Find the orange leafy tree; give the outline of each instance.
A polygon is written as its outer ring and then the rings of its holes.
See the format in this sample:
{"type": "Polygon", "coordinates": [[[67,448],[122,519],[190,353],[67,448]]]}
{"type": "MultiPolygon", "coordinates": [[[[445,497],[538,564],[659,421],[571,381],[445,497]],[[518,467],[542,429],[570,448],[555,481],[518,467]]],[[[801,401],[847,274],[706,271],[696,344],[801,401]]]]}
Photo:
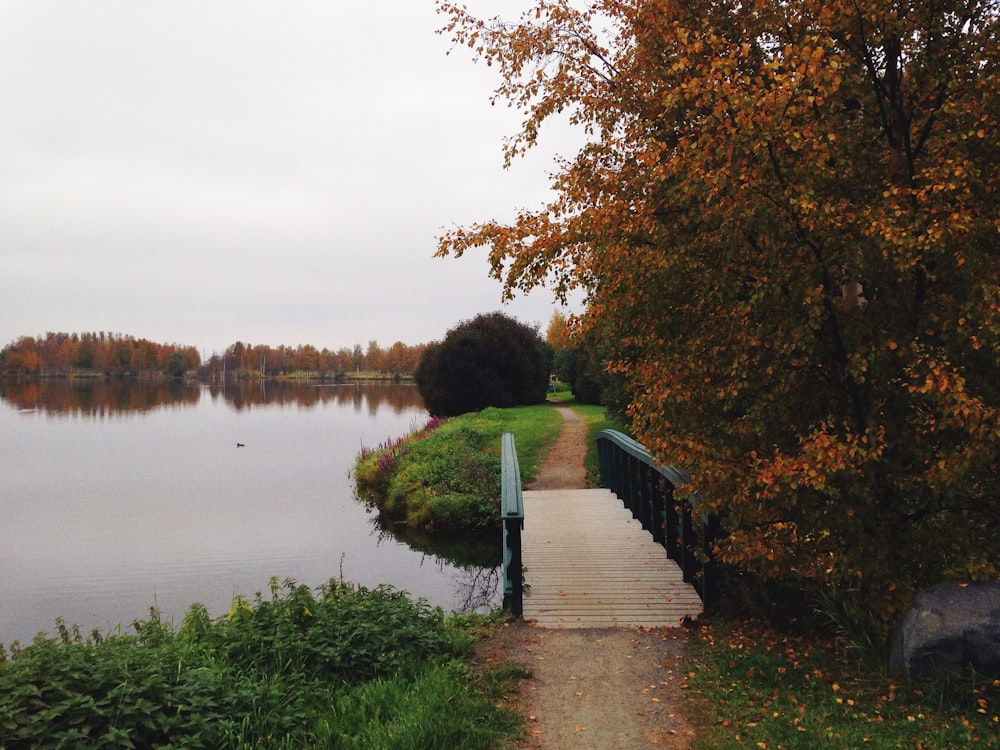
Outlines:
{"type": "Polygon", "coordinates": [[[588,142],[553,176],[554,201],[507,224],[488,220],[441,236],[439,254],[459,256],[473,247],[487,247],[492,271],[510,295],[546,283],[559,293],[582,288],[588,302],[583,322],[611,353],[607,367],[624,378],[636,435],[661,459],[688,468],[705,510],[727,510],[729,535],[718,544],[719,559],[767,578],[796,581],[814,590],[849,592],[887,626],[918,587],[945,577],[996,577],[1000,558],[998,463],[1000,452],[1000,130],[1000,33],[997,0],[946,0],[872,4],[849,0],[636,0],[581,3],[541,0],[517,21],[477,18],[461,5],[439,1],[445,33],[500,73],[496,97],[525,112],[524,126],[505,143],[507,162],[534,146],[545,120],[558,114],[585,130],[588,142]]]}

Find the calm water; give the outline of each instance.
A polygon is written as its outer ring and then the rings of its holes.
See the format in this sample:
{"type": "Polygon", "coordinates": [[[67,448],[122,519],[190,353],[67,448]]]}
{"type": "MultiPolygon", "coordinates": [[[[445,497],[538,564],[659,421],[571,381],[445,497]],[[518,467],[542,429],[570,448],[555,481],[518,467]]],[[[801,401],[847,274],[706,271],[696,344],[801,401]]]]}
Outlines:
{"type": "Polygon", "coordinates": [[[178,623],[191,602],[203,602],[214,615],[227,613],[233,595],[265,591],[272,575],[316,587],[333,576],[371,587],[385,582],[450,610],[468,610],[498,604],[498,540],[410,533],[402,535],[381,528],[354,497],[349,473],[361,445],[372,446],[422,425],[428,417],[413,386],[379,384],[230,386],[226,389],[188,386],[43,383],[0,386],[0,642],[29,641],[39,631],[52,631],[57,615],[85,629],[125,627],[155,604],[165,618],[178,623]]]}

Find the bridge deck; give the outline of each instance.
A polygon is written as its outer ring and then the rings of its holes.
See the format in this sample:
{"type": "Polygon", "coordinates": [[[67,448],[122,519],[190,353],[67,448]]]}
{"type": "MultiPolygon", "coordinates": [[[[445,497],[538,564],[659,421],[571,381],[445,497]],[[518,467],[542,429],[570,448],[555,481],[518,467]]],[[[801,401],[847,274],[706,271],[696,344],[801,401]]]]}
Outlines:
{"type": "Polygon", "coordinates": [[[664,550],[609,490],[550,490],[523,492],[525,523],[522,533],[522,550],[525,581],[531,588],[524,593],[523,618],[548,628],[677,626],[686,615],[695,616],[702,611],[702,601],[691,584],[684,583],[680,567],[668,558],[664,550]]]}

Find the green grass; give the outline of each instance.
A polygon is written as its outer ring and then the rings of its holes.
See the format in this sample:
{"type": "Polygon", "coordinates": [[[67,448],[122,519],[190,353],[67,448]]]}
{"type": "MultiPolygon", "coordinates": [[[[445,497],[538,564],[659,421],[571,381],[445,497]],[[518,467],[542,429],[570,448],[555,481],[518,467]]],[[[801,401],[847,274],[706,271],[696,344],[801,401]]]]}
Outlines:
{"type": "Polygon", "coordinates": [[[554,385],[554,391],[549,392],[547,396],[547,401],[562,402],[573,402],[575,398],[568,384],[557,380],[554,385]]]}
{"type": "Polygon", "coordinates": [[[845,748],[903,748],[930,750],[1000,747],[1000,683],[972,678],[937,687],[909,685],[881,674],[862,673],[856,660],[832,643],[785,635],[754,623],[709,625],[701,629],[689,642],[694,661],[689,666],[687,687],[700,711],[691,715],[698,727],[692,750],[728,750],[738,748],[777,748],[811,750],[841,750],[845,748]]]}
{"type": "Polygon", "coordinates": [[[447,437],[451,430],[459,430],[468,425],[495,443],[496,456],[499,456],[500,439],[505,432],[513,432],[523,482],[531,482],[537,477],[546,453],[558,437],[563,420],[548,403],[504,409],[489,408],[479,412],[460,416],[443,425],[443,434],[447,437]]]}
{"type": "Polygon", "coordinates": [[[354,474],[358,497],[378,509],[384,519],[424,528],[492,528],[498,524],[500,489],[500,445],[503,432],[514,433],[523,482],[529,482],[537,475],[546,451],[558,436],[562,420],[549,404],[504,409],[490,408],[443,421],[433,420],[424,428],[402,439],[385,443],[374,449],[363,449],[356,462],[354,474]]]}
{"type": "Polygon", "coordinates": [[[148,620],[134,622],[135,633],[87,639],[60,623],[60,636],[0,652],[0,748],[7,750],[41,747],[108,748],[417,748],[440,747],[474,750],[505,747],[521,733],[521,718],[496,706],[513,687],[519,675],[474,671],[465,660],[477,635],[473,617],[446,619],[441,611],[385,587],[370,590],[332,581],[314,592],[291,581],[271,581],[270,596],[235,600],[229,616],[211,620],[201,605],[192,606],[179,629],[162,622],[154,611],[148,620]]]}

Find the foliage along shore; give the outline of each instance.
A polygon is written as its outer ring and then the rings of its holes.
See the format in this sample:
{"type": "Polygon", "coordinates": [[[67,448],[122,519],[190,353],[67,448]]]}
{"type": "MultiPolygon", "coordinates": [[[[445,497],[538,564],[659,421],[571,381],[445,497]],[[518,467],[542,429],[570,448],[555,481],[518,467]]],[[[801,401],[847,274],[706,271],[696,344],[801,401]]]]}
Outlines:
{"type": "MultiPolygon", "coordinates": [[[[513,432],[523,483],[529,483],[536,478],[546,455],[558,437],[563,420],[551,403],[502,409],[493,407],[443,420],[434,417],[423,427],[395,440],[386,441],[375,447],[363,447],[357,457],[353,473],[358,497],[381,514],[384,521],[432,529],[460,529],[493,528],[499,525],[500,471],[500,445],[502,433],[513,432]]],[[[568,402],[588,426],[588,448],[585,464],[589,482],[597,484],[596,445],[592,437],[603,428],[626,429],[621,422],[608,417],[603,406],[576,404],[565,385],[557,382],[551,400],[568,402]]]]}
{"type": "Polygon", "coordinates": [[[268,595],[234,599],[229,615],[212,620],[202,605],[192,605],[179,628],[162,621],[154,609],[147,620],[133,622],[133,631],[87,637],[59,622],[58,638],[39,637],[29,646],[12,645],[10,654],[0,647],[0,749],[17,750],[36,747],[183,748],[360,748],[439,747],[474,750],[505,747],[519,735],[522,719],[496,705],[521,673],[507,668],[474,672],[466,661],[484,619],[471,616],[445,617],[442,611],[387,587],[368,589],[333,580],[313,591],[291,580],[271,579],[268,595]]]}
{"type": "Polygon", "coordinates": [[[492,528],[499,524],[500,472],[500,443],[503,432],[514,432],[524,482],[537,476],[545,450],[557,438],[562,419],[551,406],[543,404],[502,409],[492,407],[445,420],[433,418],[424,427],[396,440],[387,441],[374,448],[362,448],[353,471],[358,497],[379,512],[384,521],[435,529],[492,528]]]}

